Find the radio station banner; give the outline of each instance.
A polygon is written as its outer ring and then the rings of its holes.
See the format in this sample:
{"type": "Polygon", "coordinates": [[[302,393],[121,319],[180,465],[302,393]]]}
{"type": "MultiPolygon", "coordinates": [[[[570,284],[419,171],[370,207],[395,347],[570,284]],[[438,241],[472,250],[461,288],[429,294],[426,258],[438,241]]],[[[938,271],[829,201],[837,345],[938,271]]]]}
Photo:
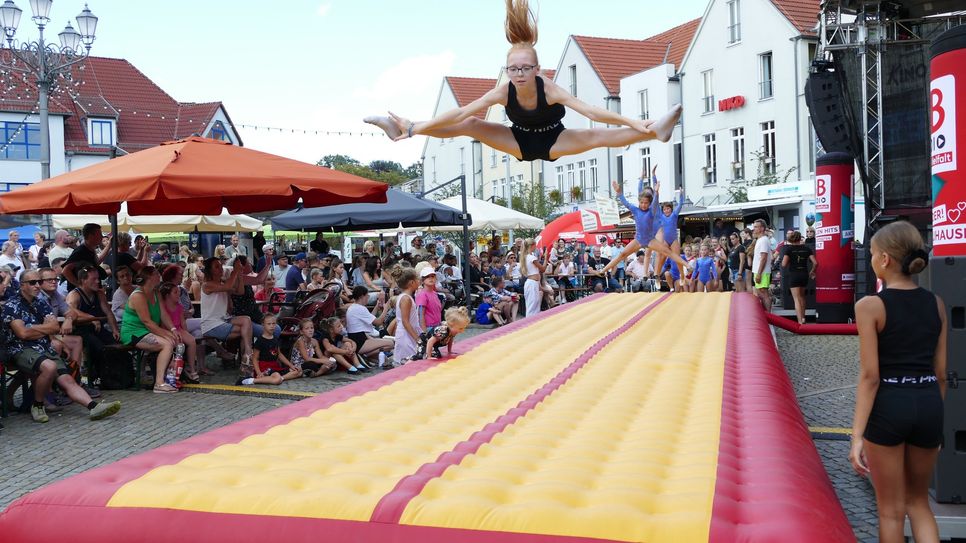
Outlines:
{"type": "Polygon", "coordinates": [[[931,64],[930,103],[931,165],[933,196],[933,236],[934,256],[966,256],[966,165],[958,152],[958,140],[966,140],[966,48],[948,48],[943,42],[948,31],[934,42],[931,64]]]}
{"type": "Polygon", "coordinates": [[[855,286],[854,219],[853,180],[854,165],[851,157],[843,153],[828,153],[817,160],[815,195],[816,201],[816,258],[819,264],[816,276],[816,304],[854,304],[855,286]]]}

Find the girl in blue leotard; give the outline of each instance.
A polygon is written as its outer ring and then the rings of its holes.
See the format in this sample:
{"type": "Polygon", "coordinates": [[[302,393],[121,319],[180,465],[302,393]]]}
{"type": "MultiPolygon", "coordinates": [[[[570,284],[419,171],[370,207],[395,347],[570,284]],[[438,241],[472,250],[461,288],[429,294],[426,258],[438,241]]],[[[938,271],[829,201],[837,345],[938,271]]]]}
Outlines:
{"type": "Polygon", "coordinates": [[[704,243],[700,248],[699,252],[699,256],[695,264],[695,269],[691,276],[692,280],[697,279],[695,292],[704,292],[705,286],[712,282],[712,280],[717,280],[718,275],[715,260],[710,254],[710,247],[704,243]]]}
{"type": "Polygon", "coordinates": [[[664,242],[664,234],[658,219],[659,212],[657,206],[652,204],[658,199],[658,190],[656,186],[653,194],[643,191],[639,194],[639,201],[637,206],[631,205],[623,195],[622,184],[615,181],[612,186],[620,202],[631,211],[635,224],[635,238],[624,249],[621,254],[596,274],[604,275],[610,270],[616,267],[618,262],[622,262],[642,248],[648,248],[664,257],[673,259],[689,273],[691,269],[678,253],[672,252],[668,244],[664,242]]]}
{"type": "MultiPolygon", "coordinates": [[[[673,254],[681,254],[681,249],[680,242],[678,238],[678,217],[684,201],[684,195],[683,191],[677,190],[678,198],[677,203],[671,202],[666,202],[661,204],[662,214],[657,217],[663,234],[663,240],[673,254]]],[[[662,253],[657,256],[657,269],[662,269],[666,258],[662,253]]],[[[656,176],[652,176],[652,183],[657,186],[656,176]]],[[[679,267],[679,274],[683,271],[679,267]]]]}

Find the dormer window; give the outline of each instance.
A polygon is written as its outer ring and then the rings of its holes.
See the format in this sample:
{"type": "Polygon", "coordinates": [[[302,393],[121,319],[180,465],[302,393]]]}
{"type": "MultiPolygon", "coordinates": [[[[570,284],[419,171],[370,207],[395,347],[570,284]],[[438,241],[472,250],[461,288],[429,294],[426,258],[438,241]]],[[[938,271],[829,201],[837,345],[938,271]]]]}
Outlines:
{"type": "Polygon", "coordinates": [[[115,133],[116,127],[114,119],[101,119],[93,118],[88,121],[89,144],[92,146],[99,146],[114,147],[116,142],[115,133]]]}
{"type": "Polygon", "coordinates": [[[207,137],[211,139],[221,140],[223,141],[232,142],[231,138],[222,121],[215,121],[212,126],[209,132],[207,137]]]}

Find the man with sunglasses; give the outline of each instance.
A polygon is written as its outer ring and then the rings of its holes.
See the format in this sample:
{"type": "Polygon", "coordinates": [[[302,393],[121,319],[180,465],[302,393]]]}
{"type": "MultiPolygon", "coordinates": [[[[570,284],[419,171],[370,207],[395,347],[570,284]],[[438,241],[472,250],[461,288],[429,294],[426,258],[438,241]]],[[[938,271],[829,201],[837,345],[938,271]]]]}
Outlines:
{"type": "Polygon", "coordinates": [[[60,331],[60,326],[49,305],[39,297],[42,281],[40,273],[30,269],[22,275],[20,294],[4,305],[1,315],[5,327],[7,350],[17,369],[34,375],[31,415],[35,422],[44,423],[49,421],[44,405],[44,398],[55,382],[73,402],[88,408],[90,420],[99,420],[119,412],[121,402],[94,402],[86,391],[77,384],[71,376],[66,361],[54,352],[50,336],[60,331]]]}

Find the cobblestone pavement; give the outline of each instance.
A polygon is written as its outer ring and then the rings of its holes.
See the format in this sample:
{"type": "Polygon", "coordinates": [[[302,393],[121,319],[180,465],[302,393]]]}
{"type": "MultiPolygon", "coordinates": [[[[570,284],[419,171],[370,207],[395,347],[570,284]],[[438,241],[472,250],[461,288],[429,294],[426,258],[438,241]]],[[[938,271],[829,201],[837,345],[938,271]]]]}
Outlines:
{"type": "MultiPolygon", "coordinates": [[[[105,391],[105,399],[120,400],[124,406],[119,415],[100,422],[88,422],[84,408],[69,406],[62,413],[52,414],[50,422],[42,425],[33,423],[28,416],[16,415],[3,420],[6,429],[0,434],[0,458],[4,459],[4,469],[0,471],[0,510],[18,497],[53,481],[250,417],[298,400],[297,396],[261,397],[256,394],[185,392],[164,396],[132,391],[105,391]]],[[[854,400],[854,387],[858,366],[857,338],[846,336],[798,336],[776,330],[776,339],[797,394],[807,423],[811,426],[850,427],[854,400]]],[[[876,540],[877,524],[873,493],[868,481],[855,476],[847,459],[848,441],[816,440],[815,445],[858,539],[863,542],[876,540]]],[[[246,388],[270,395],[274,392],[317,394],[367,377],[375,372],[353,377],[341,372],[320,378],[295,380],[279,386],[255,386],[246,388]]],[[[206,384],[234,385],[237,370],[223,370],[204,380],[206,384]]],[[[469,338],[488,330],[470,327],[462,337],[469,338]]],[[[209,367],[216,368],[220,363],[209,356],[209,367]]]]}

